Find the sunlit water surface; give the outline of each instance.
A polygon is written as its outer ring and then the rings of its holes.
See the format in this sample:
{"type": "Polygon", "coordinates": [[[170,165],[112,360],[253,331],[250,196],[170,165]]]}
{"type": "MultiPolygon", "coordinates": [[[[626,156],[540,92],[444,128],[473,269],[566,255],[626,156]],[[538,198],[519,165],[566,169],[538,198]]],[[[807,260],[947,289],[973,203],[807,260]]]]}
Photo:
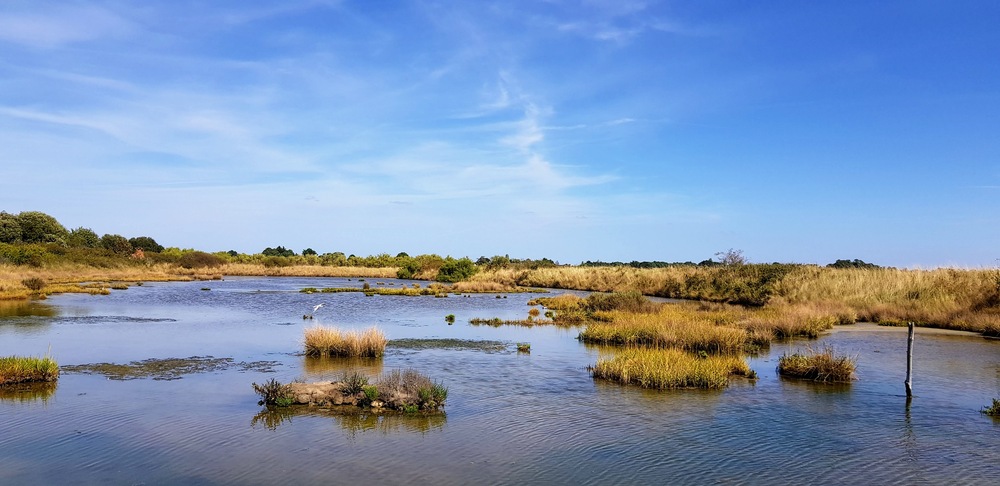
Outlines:
{"type": "MultiPolygon", "coordinates": [[[[726,391],[648,391],[593,381],[586,369],[602,353],[575,340],[580,329],[469,326],[470,317],[525,318],[531,294],[413,297],[365,296],[361,293],[309,294],[297,292],[304,287],[361,286],[359,280],[303,278],[232,278],[225,281],[145,284],[104,296],[64,295],[0,310],[0,355],[52,355],[62,365],[208,356],[242,362],[274,361],[273,371],[235,366],[172,380],[110,380],[101,375],[65,373],[54,387],[0,393],[0,484],[537,484],[712,484],[1000,484],[1000,423],[978,412],[1000,393],[1000,343],[975,336],[918,331],[915,349],[915,397],[908,407],[904,392],[906,330],[859,325],[841,328],[817,341],[782,342],[750,362],[761,377],[754,383],[737,378],[726,391]],[[331,416],[317,413],[262,415],[251,382],[336,379],[350,368],[370,374],[412,367],[449,387],[445,417],[331,416]],[[389,348],[382,360],[315,360],[300,355],[303,328],[316,323],[362,329],[376,324],[391,338],[451,338],[504,341],[511,345],[504,351],[389,348]],[[780,379],[774,371],[778,355],[827,344],[858,359],[859,380],[848,386],[827,386],[780,379]],[[317,303],[325,303],[312,322],[301,319],[317,303]],[[516,353],[516,342],[530,342],[531,354],[516,353]],[[456,315],[455,325],[445,323],[447,313],[456,315]]],[[[407,282],[381,280],[396,287],[407,282]]]]}

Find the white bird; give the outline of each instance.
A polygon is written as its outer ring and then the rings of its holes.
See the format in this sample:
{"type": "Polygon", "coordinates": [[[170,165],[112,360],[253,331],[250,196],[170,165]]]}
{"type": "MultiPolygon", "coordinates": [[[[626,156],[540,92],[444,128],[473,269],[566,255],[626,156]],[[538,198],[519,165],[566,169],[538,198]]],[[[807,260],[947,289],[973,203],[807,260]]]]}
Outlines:
{"type": "Polygon", "coordinates": [[[319,309],[323,307],[325,305],[322,303],[319,304],[313,307],[313,313],[314,313],[319,309]]]}

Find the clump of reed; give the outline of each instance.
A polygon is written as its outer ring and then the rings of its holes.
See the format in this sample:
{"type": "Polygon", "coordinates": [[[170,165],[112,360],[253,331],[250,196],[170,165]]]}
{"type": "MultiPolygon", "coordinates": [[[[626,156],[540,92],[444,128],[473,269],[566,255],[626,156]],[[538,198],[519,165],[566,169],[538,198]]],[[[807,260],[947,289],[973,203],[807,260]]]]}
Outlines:
{"type": "Polygon", "coordinates": [[[853,380],[856,367],[856,359],[849,356],[837,356],[832,348],[828,346],[818,352],[812,351],[805,353],[786,354],[780,357],[777,370],[780,375],[797,378],[807,379],[819,382],[833,383],[840,382],[849,382],[853,380]]]}
{"type": "Polygon", "coordinates": [[[561,325],[565,324],[559,321],[542,319],[535,319],[529,316],[529,319],[504,320],[497,317],[491,318],[472,318],[468,321],[470,325],[478,326],[482,325],[494,327],[509,326],[513,326],[530,327],[546,325],[561,325]]]}
{"type": "Polygon", "coordinates": [[[628,348],[620,351],[610,358],[601,359],[590,369],[593,377],[625,384],[657,389],[690,388],[716,389],[726,387],[731,376],[740,376],[755,377],[754,373],[742,357],[733,355],[718,356],[696,355],[677,349],[628,348]]]}
{"type": "Polygon", "coordinates": [[[345,331],[332,327],[319,325],[305,329],[305,353],[309,356],[367,357],[381,357],[384,353],[387,341],[383,332],[374,326],[364,331],[357,330],[345,331]]]}
{"type": "Polygon", "coordinates": [[[57,380],[59,375],[59,366],[51,357],[37,357],[7,356],[0,358],[0,386],[5,385],[32,382],[49,382],[57,380]]]}
{"type": "Polygon", "coordinates": [[[664,310],[656,314],[639,314],[618,312],[610,314],[610,322],[593,322],[579,335],[579,339],[587,343],[623,346],[644,346],[656,348],[675,348],[694,352],[701,351],[714,354],[736,354],[744,351],[748,338],[747,331],[739,328],[715,324],[703,317],[680,311],[676,308],[664,307],[664,310]]]}

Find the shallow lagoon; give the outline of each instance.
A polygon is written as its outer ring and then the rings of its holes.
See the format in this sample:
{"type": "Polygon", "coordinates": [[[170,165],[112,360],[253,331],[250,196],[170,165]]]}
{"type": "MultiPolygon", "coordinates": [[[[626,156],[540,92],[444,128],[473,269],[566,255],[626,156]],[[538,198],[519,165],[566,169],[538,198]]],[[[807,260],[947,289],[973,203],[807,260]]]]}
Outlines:
{"type": "MultiPolygon", "coordinates": [[[[524,318],[531,294],[414,297],[366,296],[361,293],[303,294],[299,288],[361,286],[360,280],[310,278],[231,278],[223,281],[145,284],[105,296],[65,295],[0,313],[0,355],[50,353],[62,365],[200,356],[231,358],[233,365],[172,380],[112,380],[98,374],[64,373],[55,388],[0,394],[0,484],[301,484],[634,483],[837,484],[863,482],[873,484],[1000,484],[1000,423],[978,412],[1000,393],[1000,342],[971,335],[918,330],[915,351],[914,399],[908,408],[903,392],[906,329],[860,325],[844,327],[818,340],[780,343],[750,362],[761,378],[754,383],[737,378],[726,391],[648,391],[593,381],[586,370],[602,351],[577,342],[577,329],[469,326],[471,317],[524,318]],[[326,416],[322,414],[262,415],[250,382],[336,379],[348,368],[370,373],[413,367],[450,388],[445,417],[326,416]],[[389,348],[382,360],[316,360],[300,356],[303,329],[315,323],[355,328],[377,325],[391,338],[452,338],[510,342],[505,350],[389,348]],[[827,344],[858,358],[860,380],[848,386],[827,386],[781,379],[773,372],[778,355],[827,344]],[[301,318],[320,302],[325,303],[312,322],[301,318]],[[516,342],[531,342],[531,354],[516,353],[516,342]],[[456,314],[454,326],[443,321],[446,314],[456,314]],[[264,361],[271,366],[239,366],[264,361]]],[[[380,280],[397,287],[411,282],[380,280]]]]}

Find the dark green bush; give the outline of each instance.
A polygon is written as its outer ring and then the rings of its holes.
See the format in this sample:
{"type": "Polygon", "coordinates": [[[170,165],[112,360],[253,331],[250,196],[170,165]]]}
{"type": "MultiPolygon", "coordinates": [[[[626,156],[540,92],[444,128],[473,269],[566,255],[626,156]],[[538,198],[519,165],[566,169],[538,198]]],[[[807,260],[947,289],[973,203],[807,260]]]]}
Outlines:
{"type": "Polygon", "coordinates": [[[69,234],[67,230],[53,217],[47,214],[36,211],[26,211],[18,214],[16,218],[21,230],[21,240],[26,243],[65,242],[69,234]]]}
{"type": "Polygon", "coordinates": [[[465,257],[459,259],[455,259],[448,257],[439,269],[435,280],[442,282],[456,282],[468,279],[476,273],[477,269],[474,263],[469,258],[465,257]]]}
{"type": "Polygon", "coordinates": [[[156,242],[153,238],[146,236],[141,236],[139,237],[135,237],[128,240],[134,249],[141,249],[145,252],[156,252],[158,253],[163,251],[164,247],[156,242]]]}
{"type": "Polygon", "coordinates": [[[69,231],[69,235],[67,239],[67,244],[72,247],[83,248],[101,248],[101,240],[94,231],[88,228],[80,227],[69,231]]]}
{"type": "Polygon", "coordinates": [[[106,234],[101,237],[101,246],[105,249],[119,255],[131,255],[134,250],[128,239],[123,236],[115,234],[106,234]]]}
{"type": "Polygon", "coordinates": [[[181,256],[177,263],[181,267],[189,269],[197,268],[216,267],[221,265],[225,262],[221,258],[215,255],[199,251],[192,251],[181,256]]]}
{"type": "Polygon", "coordinates": [[[5,263],[18,266],[24,266],[41,267],[45,261],[46,253],[44,249],[37,245],[24,245],[20,244],[16,245],[0,243],[0,263],[5,263]]]}
{"type": "Polygon", "coordinates": [[[5,212],[0,212],[0,243],[16,243],[21,241],[22,230],[16,216],[5,212]]]}

